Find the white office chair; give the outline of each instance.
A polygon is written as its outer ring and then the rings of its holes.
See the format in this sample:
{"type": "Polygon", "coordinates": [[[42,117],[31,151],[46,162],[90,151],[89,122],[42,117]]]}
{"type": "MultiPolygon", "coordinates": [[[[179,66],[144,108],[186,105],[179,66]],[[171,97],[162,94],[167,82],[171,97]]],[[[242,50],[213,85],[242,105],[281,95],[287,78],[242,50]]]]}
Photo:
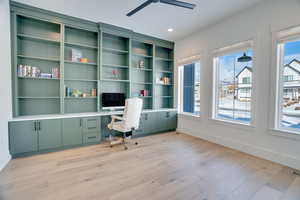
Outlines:
{"type": "Polygon", "coordinates": [[[132,136],[132,131],[136,130],[139,128],[140,118],[142,111],[143,105],[143,101],[141,98],[135,97],[136,98],[131,98],[126,100],[124,113],[122,117],[118,116],[111,116],[112,120],[110,124],[108,124],[108,128],[111,130],[115,130],[123,133],[123,137],[118,139],[119,140],[110,140],[110,144],[111,148],[114,145],[119,144],[123,144],[125,148],[125,150],[128,149],[126,145],[126,138],[132,136]]]}

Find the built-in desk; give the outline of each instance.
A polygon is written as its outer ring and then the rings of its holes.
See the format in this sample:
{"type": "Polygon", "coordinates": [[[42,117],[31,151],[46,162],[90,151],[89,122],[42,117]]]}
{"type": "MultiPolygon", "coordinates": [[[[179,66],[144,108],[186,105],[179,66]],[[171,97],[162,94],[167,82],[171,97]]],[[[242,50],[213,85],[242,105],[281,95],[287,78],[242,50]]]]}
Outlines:
{"type": "MultiPolygon", "coordinates": [[[[10,152],[13,157],[17,157],[39,153],[53,151],[85,145],[100,143],[103,139],[109,135],[110,131],[107,127],[107,124],[111,121],[110,115],[122,115],[123,111],[103,111],[105,112],[90,113],[46,115],[40,115],[19,117],[9,120],[9,130],[10,152]]],[[[176,109],[164,109],[160,110],[144,110],[141,117],[139,129],[134,132],[135,136],[175,130],[177,126],[177,113],[176,109]]]]}
{"type": "MultiPolygon", "coordinates": [[[[122,115],[123,111],[103,111],[101,112],[93,112],[81,113],[63,114],[42,115],[38,115],[26,116],[16,117],[9,120],[9,122],[26,121],[38,120],[55,119],[71,118],[86,117],[106,116],[117,115],[122,115]]],[[[163,112],[175,112],[178,110],[176,109],[161,109],[159,110],[143,110],[142,114],[143,113],[163,112]]]]}

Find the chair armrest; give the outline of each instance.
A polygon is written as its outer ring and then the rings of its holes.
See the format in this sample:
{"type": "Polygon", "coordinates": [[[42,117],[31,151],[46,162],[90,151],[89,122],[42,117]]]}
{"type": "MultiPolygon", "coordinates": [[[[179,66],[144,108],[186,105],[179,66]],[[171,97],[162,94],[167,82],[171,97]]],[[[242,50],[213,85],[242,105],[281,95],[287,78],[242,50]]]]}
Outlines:
{"type": "Polygon", "coordinates": [[[114,120],[115,119],[119,120],[124,121],[124,118],[119,116],[112,115],[111,118],[114,120]]]}

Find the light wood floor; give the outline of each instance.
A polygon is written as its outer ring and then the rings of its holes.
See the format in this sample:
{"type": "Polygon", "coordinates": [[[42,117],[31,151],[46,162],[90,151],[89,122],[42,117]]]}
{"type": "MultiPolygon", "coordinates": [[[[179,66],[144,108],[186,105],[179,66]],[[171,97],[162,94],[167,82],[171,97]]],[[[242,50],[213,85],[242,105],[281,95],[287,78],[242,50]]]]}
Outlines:
{"type": "Polygon", "coordinates": [[[130,145],[126,152],[121,146],[110,148],[105,144],[91,146],[47,154],[12,160],[0,175],[0,200],[13,200],[17,199],[26,200],[108,200],[154,200],[158,199],[165,200],[169,199],[176,200],[213,200],[217,199],[228,200],[300,200],[300,177],[293,174],[289,168],[230,149],[182,134],[168,133],[135,139],[139,142],[138,146],[130,145]]]}

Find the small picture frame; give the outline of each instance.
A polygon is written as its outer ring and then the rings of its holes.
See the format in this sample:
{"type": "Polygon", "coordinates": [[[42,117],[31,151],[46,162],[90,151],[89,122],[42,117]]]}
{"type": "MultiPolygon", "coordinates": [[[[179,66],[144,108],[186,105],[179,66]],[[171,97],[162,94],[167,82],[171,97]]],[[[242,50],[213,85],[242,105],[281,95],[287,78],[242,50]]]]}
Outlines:
{"type": "Polygon", "coordinates": [[[145,63],[144,60],[140,60],[138,63],[138,68],[144,68],[145,67],[145,63]]]}

